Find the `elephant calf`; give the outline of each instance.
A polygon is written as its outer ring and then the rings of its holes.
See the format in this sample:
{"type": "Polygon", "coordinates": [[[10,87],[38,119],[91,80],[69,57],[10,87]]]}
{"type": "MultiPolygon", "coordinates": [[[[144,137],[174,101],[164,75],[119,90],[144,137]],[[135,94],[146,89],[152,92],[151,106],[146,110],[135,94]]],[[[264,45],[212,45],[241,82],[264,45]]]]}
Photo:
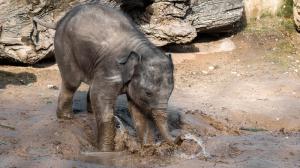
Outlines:
{"type": "MultiPolygon", "coordinates": [[[[134,25],[131,20],[119,11],[111,8],[107,8],[95,3],[77,6],[70,11],[55,25],[56,32],[54,42],[55,56],[62,78],[62,83],[58,101],[57,114],[57,118],[68,119],[73,117],[72,106],[72,100],[74,93],[82,82],[88,83],[90,87],[88,99],[91,104],[91,109],[95,114],[98,132],[97,139],[100,151],[114,151],[115,126],[114,115],[114,106],[118,95],[123,94],[127,95],[129,103],[129,109],[136,127],[137,134],[141,142],[145,141],[152,134],[147,123],[149,119],[154,121],[162,137],[169,143],[174,143],[174,138],[169,134],[167,122],[167,110],[168,101],[174,86],[173,75],[173,64],[170,55],[166,55],[152,44],[134,25]]],[[[34,20],[45,26],[47,25],[36,18],[34,20]]]]}

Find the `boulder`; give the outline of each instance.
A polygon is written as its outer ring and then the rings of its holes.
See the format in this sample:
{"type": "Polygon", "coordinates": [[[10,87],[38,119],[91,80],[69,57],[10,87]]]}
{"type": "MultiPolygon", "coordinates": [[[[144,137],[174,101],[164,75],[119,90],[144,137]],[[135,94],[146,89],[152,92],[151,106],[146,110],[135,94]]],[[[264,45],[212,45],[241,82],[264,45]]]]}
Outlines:
{"type": "Polygon", "coordinates": [[[186,4],[186,0],[156,0],[154,3],[147,7],[145,11],[141,14],[134,14],[133,17],[138,26],[152,42],[158,46],[161,46],[172,43],[181,44],[187,43],[192,41],[197,35],[196,29],[190,24],[190,22],[184,19],[189,8],[190,7],[186,4]]]}
{"type": "Polygon", "coordinates": [[[294,0],[293,3],[293,13],[295,25],[297,30],[300,31],[300,0],[294,0]]]}
{"type": "Polygon", "coordinates": [[[244,11],[244,7],[243,0],[191,0],[190,8],[187,14],[186,20],[188,20],[191,24],[191,25],[197,29],[197,32],[226,32],[230,31],[234,29],[235,23],[241,21],[244,11]]]}
{"type": "Polygon", "coordinates": [[[37,43],[33,42],[33,37],[32,35],[33,31],[32,16],[41,16],[47,21],[55,21],[68,9],[79,2],[72,0],[59,1],[53,0],[7,0],[0,2],[0,23],[1,27],[0,34],[0,61],[7,60],[15,61],[28,64],[33,64],[44,58],[52,56],[53,50],[53,38],[55,31],[53,30],[49,30],[43,27],[38,27],[39,30],[37,43]]]}
{"type": "Polygon", "coordinates": [[[28,64],[33,64],[45,58],[53,56],[53,38],[56,30],[51,30],[41,26],[37,26],[37,31],[34,30],[31,18],[35,16],[47,22],[56,22],[70,9],[76,5],[93,1],[114,8],[119,8],[129,15],[137,25],[137,26],[152,42],[158,46],[163,46],[169,44],[182,44],[191,42],[196,37],[198,32],[206,32],[209,30],[216,32],[221,32],[228,31],[228,26],[233,25],[242,18],[243,10],[243,5],[242,0],[29,0],[8,0],[0,2],[0,60],[11,60],[28,64]]]}

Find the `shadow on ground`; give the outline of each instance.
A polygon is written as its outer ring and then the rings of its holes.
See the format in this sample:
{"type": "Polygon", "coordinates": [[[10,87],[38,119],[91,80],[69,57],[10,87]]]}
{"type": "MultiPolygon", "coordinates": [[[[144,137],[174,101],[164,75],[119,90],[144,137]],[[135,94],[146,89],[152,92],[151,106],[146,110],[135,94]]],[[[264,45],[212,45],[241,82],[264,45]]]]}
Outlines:
{"type": "Polygon", "coordinates": [[[0,89],[2,89],[6,88],[7,85],[27,85],[31,83],[33,83],[37,81],[37,78],[35,74],[27,72],[16,73],[8,72],[0,70],[0,89]]]}

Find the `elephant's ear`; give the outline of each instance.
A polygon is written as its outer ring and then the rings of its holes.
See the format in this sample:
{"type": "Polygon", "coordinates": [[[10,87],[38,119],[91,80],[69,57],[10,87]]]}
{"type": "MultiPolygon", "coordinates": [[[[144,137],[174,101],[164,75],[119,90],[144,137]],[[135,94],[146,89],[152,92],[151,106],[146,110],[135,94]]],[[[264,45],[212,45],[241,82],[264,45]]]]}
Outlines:
{"type": "Polygon", "coordinates": [[[172,57],[171,53],[166,53],[166,55],[172,62],[172,57]]]}
{"type": "Polygon", "coordinates": [[[121,74],[123,83],[125,84],[129,82],[131,80],[137,65],[138,65],[140,58],[140,57],[136,52],[132,51],[130,54],[119,59],[118,62],[121,66],[121,74]]]}
{"type": "Polygon", "coordinates": [[[166,53],[166,55],[170,61],[172,70],[174,69],[174,67],[171,53],[166,53]]]}
{"type": "Polygon", "coordinates": [[[168,53],[165,53],[168,58],[171,58],[171,53],[167,52],[168,53]]]}

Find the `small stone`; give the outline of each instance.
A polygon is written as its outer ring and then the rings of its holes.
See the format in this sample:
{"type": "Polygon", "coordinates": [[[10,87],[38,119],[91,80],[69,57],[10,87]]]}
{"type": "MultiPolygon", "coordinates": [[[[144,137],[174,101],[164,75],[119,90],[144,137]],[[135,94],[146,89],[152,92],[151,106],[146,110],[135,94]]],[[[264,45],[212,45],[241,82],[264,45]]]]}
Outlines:
{"type": "Polygon", "coordinates": [[[48,89],[57,90],[59,89],[57,86],[51,84],[47,85],[47,87],[48,89]]]}
{"type": "Polygon", "coordinates": [[[34,86],[32,85],[34,84],[30,83],[26,85],[29,87],[34,86]]]}
{"type": "Polygon", "coordinates": [[[208,71],[203,70],[202,73],[204,74],[208,74],[208,71]]]}
{"type": "Polygon", "coordinates": [[[209,70],[214,70],[215,68],[215,66],[209,66],[209,70]]]}
{"type": "Polygon", "coordinates": [[[19,82],[24,85],[26,82],[22,79],[20,79],[19,82]]]}
{"type": "Polygon", "coordinates": [[[0,120],[7,120],[7,118],[1,117],[0,116],[0,120]]]}
{"type": "Polygon", "coordinates": [[[57,132],[54,133],[55,136],[59,136],[59,133],[57,132]]]}

